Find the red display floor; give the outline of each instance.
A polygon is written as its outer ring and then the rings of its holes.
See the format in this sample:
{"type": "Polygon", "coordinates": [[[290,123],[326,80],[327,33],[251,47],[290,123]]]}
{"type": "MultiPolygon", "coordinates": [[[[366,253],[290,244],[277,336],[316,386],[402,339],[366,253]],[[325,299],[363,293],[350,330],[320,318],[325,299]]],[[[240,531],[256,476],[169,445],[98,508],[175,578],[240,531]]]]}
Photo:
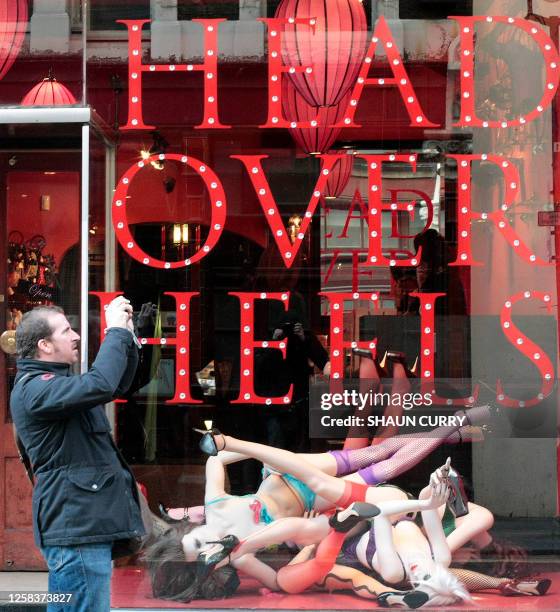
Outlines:
{"type": "MultiPolygon", "coordinates": [[[[342,593],[330,594],[323,592],[309,592],[299,595],[287,595],[272,593],[264,596],[259,593],[257,582],[244,578],[236,595],[228,599],[208,601],[196,600],[189,604],[172,602],[152,598],[148,573],[141,568],[131,567],[115,568],[113,575],[111,608],[166,609],[226,609],[249,610],[254,609],[277,610],[354,610],[371,609],[377,607],[373,601],[342,593]]],[[[552,585],[547,595],[540,597],[505,597],[491,593],[481,593],[473,594],[473,605],[447,606],[433,609],[444,610],[478,610],[502,612],[511,611],[519,612],[536,611],[558,612],[560,608],[560,572],[542,574],[552,579],[552,585]]],[[[425,610],[433,608],[421,608],[425,610]]]]}

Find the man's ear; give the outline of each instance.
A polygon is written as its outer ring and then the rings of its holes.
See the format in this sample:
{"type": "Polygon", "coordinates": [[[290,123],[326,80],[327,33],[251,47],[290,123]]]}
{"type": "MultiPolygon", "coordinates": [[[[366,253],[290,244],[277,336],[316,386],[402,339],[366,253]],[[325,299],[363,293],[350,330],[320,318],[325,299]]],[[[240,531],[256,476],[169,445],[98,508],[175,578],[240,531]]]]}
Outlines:
{"type": "Polygon", "coordinates": [[[51,354],[52,350],[52,346],[50,342],[48,340],[44,339],[40,339],[37,344],[37,346],[38,350],[42,352],[47,354],[51,354]]]}

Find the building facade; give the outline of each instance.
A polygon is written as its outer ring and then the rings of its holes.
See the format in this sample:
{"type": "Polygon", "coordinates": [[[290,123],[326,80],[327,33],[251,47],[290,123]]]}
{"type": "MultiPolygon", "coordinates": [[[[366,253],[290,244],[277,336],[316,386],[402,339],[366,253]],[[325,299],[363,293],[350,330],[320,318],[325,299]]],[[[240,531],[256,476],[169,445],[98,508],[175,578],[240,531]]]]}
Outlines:
{"type": "MultiPolygon", "coordinates": [[[[555,3],[512,0],[433,1],[377,0],[296,3],[285,0],[0,0],[0,170],[3,330],[0,340],[1,500],[18,500],[0,509],[1,568],[6,571],[43,568],[40,553],[32,547],[30,490],[13,445],[8,399],[15,372],[12,336],[23,313],[38,304],[59,303],[82,336],[81,371],[87,370],[103,336],[102,305],[122,291],[136,308],[150,301],[155,307],[136,393],[108,407],[118,445],[146,488],[151,508],[201,504],[205,464],[193,429],[210,420],[227,433],[303,451],[338,448],[341,435],[317,427],[314,395],[307,399],[307,384],[329,384],[321,357],[309,352],[297,366],[290,364],[290,326],[297,322],[323,346],[330,361],[330,382],[359,376],[358,347],[383,357],[386,351],[404,351],[409,368],[417,361],[416,384],[442,397],[442,407],[489,402],[502,407],[502,422],[485,442],[453,449],[454,462],[472,485],[474,499],[500,516],[543,518],[557,516],[556,374],[558,362],[557,225],[559,182],[555,3]],[[274,329],[286,331],[278,342],[274,329]]],[[[259,484],[259,468],[251,463],[229,469],[231,491],[245,494],[259,484]]],[[[436,457],[402,481],[416,492],[436,457]]]]}

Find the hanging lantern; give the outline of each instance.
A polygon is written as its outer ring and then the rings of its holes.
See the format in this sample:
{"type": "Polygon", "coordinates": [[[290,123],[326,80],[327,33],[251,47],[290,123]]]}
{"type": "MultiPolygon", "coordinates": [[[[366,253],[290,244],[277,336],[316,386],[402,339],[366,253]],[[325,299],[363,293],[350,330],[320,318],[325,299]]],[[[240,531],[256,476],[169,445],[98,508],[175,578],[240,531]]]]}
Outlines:
{"type": "Polygon", "coordinates": [[[289,121],[296,121],[300,122],[317,120],[317,127],[307,128],[289,128],[290,133],[296,144],[308,154],[318,154],[326,152],[338,137],[342,128],[330,127],[343,120],[350,98],[350,91],[338,105],[317,108],[309,105],[288,79],[284,78],[282,82],[282,103],[284,116],[289,121]]]}
{"type": "Polygon", "coordinates": [[[2,79],[12,66],[20,51],[24,38],[27,26],[28,18],[28,0],[0,0],[0,79],[2,79]]]}
{"type": "Polygon", "coordinates": [[[46,106],[69,105],[76,104],[76,99],[66,86],[61,83],[57,82],[51,72],[49,76],[33,87],[24,97],[21,102],[21,106],[46,106]]]}
{"type": "Polygon", "coordinates": [[[354,157],[352,153],[346,150],[341,150],[339,151],[331,151],[330,153],[334,154],[345,155],[340,159],[339,159],[330,172],[323,194],[326,199],[334,199],[340,196],[348,183],[352,173],[354,157]]]}
{"type": "Polygon", "coordinates": [[[308,0],[304,2],[297,0],[281,0],[275,16],[279,18],[302,18],[315,20],[314,27],[303,24],[288,24],[284,26],[282,50],[284,64],[291,67],[312,67],[312,73],[288,73],[289,77],[299,92],[310,105],[318,107],[338,104],[354,85],[366,53],[367,23],[364,9],[360,0],[308,0]]]}

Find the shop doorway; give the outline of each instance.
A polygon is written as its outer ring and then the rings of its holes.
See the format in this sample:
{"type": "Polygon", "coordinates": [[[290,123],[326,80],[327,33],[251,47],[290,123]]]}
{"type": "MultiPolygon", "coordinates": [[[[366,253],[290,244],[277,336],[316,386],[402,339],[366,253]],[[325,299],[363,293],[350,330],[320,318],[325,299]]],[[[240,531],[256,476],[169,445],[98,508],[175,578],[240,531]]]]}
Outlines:
{"type": "Polygon", "coordinates": [[[76,371],[86,372],[99,346],[99,307],[96,298],[88,299],[88,292],[110,290],[114,285],[114,236],[106,231],[106,223],[114,182],[114,145],[111,131],[87,107],[55,108],[38,108],[30,109],[0,109],[0,501],[0,571],[47,569],[33,540],[31,505],[32,487],[18,458],[9,408],[9,398],[16,371],[15,328],[25,312],[40,304],[55,304],[62,307],[72,326],[81,336],[81,357],[76,371]],[[88,321],[94,324],[95,334],[89,329],[88,321]]]}
{"type": "Polygon", "coordinates": [[[50,139],[50,146],[26,150],[20,147],[0,153],[0,249],[0,325],[0,488],[0,557],[1,569],[6,571],[45,569],[43,560],[33,541],[31,509],[32,487],[19,460],[14,441],[9,405],[9,397],[16,371],[15,330],[24,313],[38,305],[56,303],[63,306],[73,326],[80,330],[80,260],[69,255],[80,248],[80,181],[81,167],[80,128],[76,127],[77,140],[64,133],[65,146],[59,148],[60,138],[50,139]]]}

